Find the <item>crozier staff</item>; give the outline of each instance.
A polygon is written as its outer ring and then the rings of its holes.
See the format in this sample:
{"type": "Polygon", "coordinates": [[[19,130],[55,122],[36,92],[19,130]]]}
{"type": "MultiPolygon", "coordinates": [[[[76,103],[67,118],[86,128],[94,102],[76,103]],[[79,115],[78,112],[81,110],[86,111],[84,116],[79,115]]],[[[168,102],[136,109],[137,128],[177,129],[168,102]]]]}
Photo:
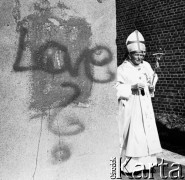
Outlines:
{"type": "Polygon", "coordinates": [[[134,32],[129,35],[126,41],[126,44],[129,54],[128,56],[118,68],[117,71],[117,84],[116,84],[119,109],[118,119],[119,125],[119,133],[121,148],[121,158],[122,156],[121,170],[126,173],[131,173],[142,170],[151,168],[151,164],[156,165],[157,163],[156,153],[160,153],[162,151],[160,143],[157,129],[154,114],[151,98],[154,94],[155,88],[156,83],[158,78],[156,73],[154,81],[153,82],[153,78],[154,72],[148,62],[144,61],[144,59],[146,52],[145,42],[143,36],[139,31],[135,30],[134,32]]]}

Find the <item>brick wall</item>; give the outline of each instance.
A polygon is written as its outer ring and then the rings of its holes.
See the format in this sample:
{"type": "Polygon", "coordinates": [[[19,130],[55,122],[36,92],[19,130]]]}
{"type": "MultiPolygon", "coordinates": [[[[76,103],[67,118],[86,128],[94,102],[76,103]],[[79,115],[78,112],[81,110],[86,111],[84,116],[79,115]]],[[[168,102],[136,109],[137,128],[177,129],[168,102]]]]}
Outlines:
{"type": "Polygon", "coordinates": [[[116,0],[117,18],[117,39],[118,65],[123,61],[126,50],[125,42],[128,35],[136,29],[140,31],[143,35],[146,41],[147,53],[146,59],[154,68],[155,60],[152,54],[158,52],[160,50],[166,54],[160,62],[160,68],[157,72],[159,77],[159,80],[156,89],[156,95],[153,101],[154,109],[156,113],[165,113],[174,114],[185,117],[185,57],[185,0],[160,0],[162,1],[154,0],[116,0]]]}

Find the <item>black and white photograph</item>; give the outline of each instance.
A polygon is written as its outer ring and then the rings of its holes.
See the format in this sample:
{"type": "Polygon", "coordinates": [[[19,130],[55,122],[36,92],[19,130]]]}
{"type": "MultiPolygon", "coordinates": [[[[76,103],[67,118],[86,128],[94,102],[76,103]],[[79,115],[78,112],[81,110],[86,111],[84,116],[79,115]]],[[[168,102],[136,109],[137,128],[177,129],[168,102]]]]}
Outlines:
{"type": "Polygon", "coordinates": [[[185,0],[179,0],[29,0],[0,0],[0,80],[1,84],[0,89],[0,180],[105,180],[118,179],[122,180],[137,179],[152,179],[156,180],[169,179],[185,179],[185,67],[185,0]]]}

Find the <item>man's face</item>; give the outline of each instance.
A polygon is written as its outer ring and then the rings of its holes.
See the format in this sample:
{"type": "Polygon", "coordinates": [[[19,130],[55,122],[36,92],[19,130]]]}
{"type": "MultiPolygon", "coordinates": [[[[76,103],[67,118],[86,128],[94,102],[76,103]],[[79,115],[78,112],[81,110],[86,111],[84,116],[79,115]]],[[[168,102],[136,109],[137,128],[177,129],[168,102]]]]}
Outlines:
{"type": "Polygon", "coordinates": [[[137,51],[133,52],[129,52],[131,53],[129,54],[132,62],[133,64],[138,65],[141,63],[143,62],[141,61],[143,61],[146,54],[146,52],[144,51],[137,51]]]}

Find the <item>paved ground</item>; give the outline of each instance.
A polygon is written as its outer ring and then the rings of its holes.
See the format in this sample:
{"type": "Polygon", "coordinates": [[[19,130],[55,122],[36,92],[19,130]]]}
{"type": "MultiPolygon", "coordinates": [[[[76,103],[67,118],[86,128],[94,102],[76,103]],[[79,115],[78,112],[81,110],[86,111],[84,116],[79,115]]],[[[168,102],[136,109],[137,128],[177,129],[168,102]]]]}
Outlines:
{"type": "MultiPolygon", "coordinates": [[[[173,167],[171,166],[173,163],[169,161],[164,161],[165,164],[166,162],[166,166],[156,167],[154,168],[154,172],[148,173],[148,172],[137,174],[138,175],[128,176],[122,175],[122,180],[133,179],[153,179],[157,180],[168,179],[184,179],[185,177],[185,166],[180,166],[179,168],[176,166],[173,167]],[[179,169],[179,171],[176,170],[179,169]],[[168,164],[168,168],[167,166],[168,164]]],[[[161,162],[160,159],[159,162],[161,162]]]]}
{"type": "Polygon", "coordinates": [[[161,163],[164,158],[164,166],[162,166],[154,167],[154,172],[148,173],[149,172],[142,173],[132,176],[121,174],[122,180],[135,179],[153,179],[157,180],[168,179],[185,179],[185,157],[180,155],[176,153],[171,152],[167,150],[163,149],[163,153],[159,154],[158,157],[158,164],[162,164],[161,163]],[[175,164],[172,163],[177,163],[175,164]]]}
{"type": "Polygon", "coordinates": [[[176,153],[172,152],[168,150],[163,149],[163,152],[157,156],[159,157],[157,158],[162,158],[168,161],[172,161],[173,162],[178,163],[185,166],[185,156],[180,155],[176,153]]]}

